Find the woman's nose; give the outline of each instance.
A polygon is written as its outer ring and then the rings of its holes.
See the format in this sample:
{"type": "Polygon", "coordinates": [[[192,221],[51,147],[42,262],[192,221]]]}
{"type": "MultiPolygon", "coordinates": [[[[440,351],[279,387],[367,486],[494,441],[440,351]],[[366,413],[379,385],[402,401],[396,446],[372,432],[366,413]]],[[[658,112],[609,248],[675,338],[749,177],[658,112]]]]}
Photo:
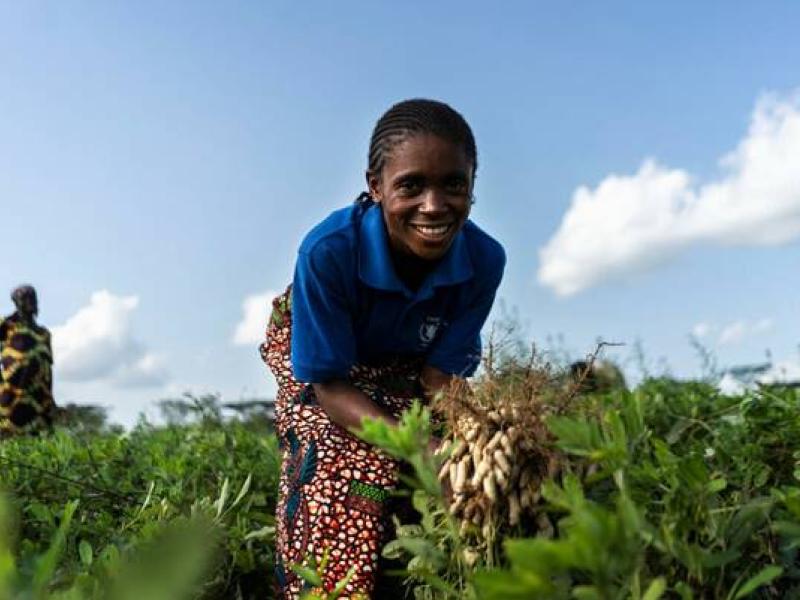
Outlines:
{"type": "Polygon", "coordinates": [[[446,208],[446,195],[440,190],[432,186],[426,190],[420,210],[426,213],[434,213],[443,212],[446,208]]]}

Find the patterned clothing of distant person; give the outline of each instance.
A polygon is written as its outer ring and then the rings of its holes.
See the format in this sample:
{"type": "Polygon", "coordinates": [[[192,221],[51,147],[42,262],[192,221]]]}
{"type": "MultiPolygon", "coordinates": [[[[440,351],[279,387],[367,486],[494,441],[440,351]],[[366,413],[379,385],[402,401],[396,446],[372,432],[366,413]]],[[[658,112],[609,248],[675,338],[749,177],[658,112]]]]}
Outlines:
{"type": "Polygon", "coordinates": [[[52,365],[53,359],[50,332],[45,328],[35,323],[27,322],[15,313],[0,322],[0,437],[23,433],[34,432],[51,427],[55,405],[52,392],[52,365]]]}

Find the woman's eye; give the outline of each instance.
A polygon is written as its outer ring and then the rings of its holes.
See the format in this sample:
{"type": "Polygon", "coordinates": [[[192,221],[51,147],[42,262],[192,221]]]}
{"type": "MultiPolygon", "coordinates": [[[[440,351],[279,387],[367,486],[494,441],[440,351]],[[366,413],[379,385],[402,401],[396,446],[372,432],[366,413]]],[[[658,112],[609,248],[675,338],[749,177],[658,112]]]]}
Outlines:
{"type": "Polygon", "coordinates": [[[446,187],[448,193],[457,194],[466,194],[468,191],[468,186],[466,181],[459,179],[455,179],[447,182],[446,187]]]}
{"type": "Polygon", "coordinates": [[[403,180],[398,185],[398,189],[404,194],[409,195],[417,193],[421,190],[421,186],[418,181],[410,180],[403,180]]]}

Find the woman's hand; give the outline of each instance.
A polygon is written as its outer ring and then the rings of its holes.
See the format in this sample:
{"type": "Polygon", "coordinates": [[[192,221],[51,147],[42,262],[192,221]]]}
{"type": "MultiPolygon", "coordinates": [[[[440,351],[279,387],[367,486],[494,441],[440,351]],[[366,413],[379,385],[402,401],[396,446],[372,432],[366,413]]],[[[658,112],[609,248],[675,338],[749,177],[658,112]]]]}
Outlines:
{"type": "Polygon", "coordinates": [[[422,388],[427,400],[432,401],[438,392],[448,389],[455,377],[446,373],[435,367],[428,365],[424,365],[421,371],[419,379],[422,388]]]}
{"type": "Polygon", "coordinates": [[[317,400],[330,419],[348,431],[361,428],[362,419],[366,417],[383,420],[395,427],[398,423],[397,419],[384,409],[376,404],[363,392],[347,381],[341,380],[335,380],[329,382],[312,384],[317,400]]]}

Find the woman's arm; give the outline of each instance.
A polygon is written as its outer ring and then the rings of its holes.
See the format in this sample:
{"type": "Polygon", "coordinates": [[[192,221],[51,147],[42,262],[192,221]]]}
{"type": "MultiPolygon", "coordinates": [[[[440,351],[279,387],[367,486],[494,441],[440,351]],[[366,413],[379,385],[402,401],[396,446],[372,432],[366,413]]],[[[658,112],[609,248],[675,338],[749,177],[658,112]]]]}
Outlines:
{"type": "MultiPolygon", "coordinates": [[[[361,427],[361,420],[365,417],[381,419],[392,425],[397,425],[398,420],[387,411],[373,402],[367,395],[350,383],[344,380],[334,380],[329,382],[312,384],[315,393],[320,404],[331,420],[348,430],[361,427]]],[[[439,391],[447,389],[456,378],[430,365],[425,365],[422,370],[420,376],[420,381],[424,394],[430,402],[439,391]]]]}
{"type": "MultiPolygon", "coordinates": [[[[360,429],[363,417],[383,420],[391,426],[398,426],[398,419],[386,410],[376,404],[363,392],[349,382],[342,380],[334,380],[329,382],[312,384],[315,394],[320,405],[331,420],[347,430],[360,429]]],[[[452,377],[443,373],[433,367],[424,367],[420,378],[426,397],[434,395],[438,391],[447,387],[452,377]]],[[[441,441],[437,438],[432,438],[429,443],[429,449],[434,453],[439,446],[441,441]]]]}
{"type": "Polygon", "coordinates": [[[334,380],[329,382],[312,384],[319,403],[331,420],[347,430],[360,429],[362,418],[367,417],[375,419],[381,419],[395,427],[398,423],[397,419],[384,409],[372,401],[366,394],[350,383],[343,380],[334,380]]]}

